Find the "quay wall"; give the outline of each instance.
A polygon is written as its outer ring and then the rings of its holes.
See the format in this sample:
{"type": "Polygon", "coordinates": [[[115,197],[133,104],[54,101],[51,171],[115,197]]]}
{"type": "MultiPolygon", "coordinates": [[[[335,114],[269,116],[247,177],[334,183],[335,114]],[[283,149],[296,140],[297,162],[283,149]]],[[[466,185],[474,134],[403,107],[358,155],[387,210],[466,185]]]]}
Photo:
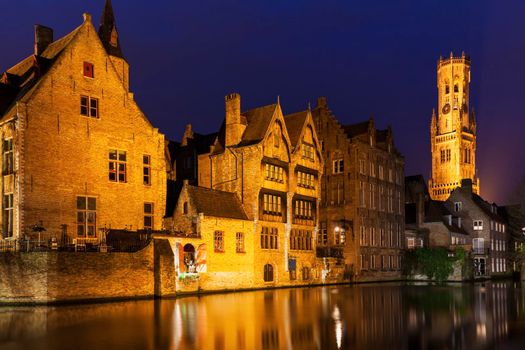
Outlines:
{"type": "Polygon", "coordinates": [[[140,298],[175,295],[173,259],[173,254],[170,249],[166,249],[165,242],[156,240],[143,249],[134,253],[44,252],[22,253],[24,252],[4,253],[0,254],[0,303],[45,303],[113,299],[140,298]]]}

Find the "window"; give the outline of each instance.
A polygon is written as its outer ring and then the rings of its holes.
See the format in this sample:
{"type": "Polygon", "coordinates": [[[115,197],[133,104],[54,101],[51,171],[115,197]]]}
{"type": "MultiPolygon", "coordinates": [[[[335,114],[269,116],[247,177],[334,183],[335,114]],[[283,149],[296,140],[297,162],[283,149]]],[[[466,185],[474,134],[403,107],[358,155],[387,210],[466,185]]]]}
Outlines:
{"type": "Polygon", "coordinates": [[[280,196],[268,194],[263,194],[263,214],[271,215],[276,216],[282,216],[282,199],[280,196]]]}
{"type": "Polygon", "coordinates": [[[360,191],[359,199],[360,207],[365,207],[366,205],[366,196],[365,191],[366,191],[364,182],[360,181],[359,185],[360,191]]]}
{"type": "Polygon", "coordinates": [[[303,267],[302,272],[302,276],[304,281],[309,280],[310,278],[310,269],[307,267],[303,267]]]}
{"type": "Polygon", "coordinates": [[[462,207],[462,202],[454,202],[454,211],[457,212],[461,211],[462,207]]]}
{"type": "Polygon", "coordinates": [[[484,252],[484,239],[482,238],[474,238],[472,241],[473,249],[474,253],[483,254],[484,252]]]}
{"type": "Polygon", "coordinates": [[[13,215],[14,211],[13,198],[13,194],[5,194],[3,197],[2,210],[3,208],[3,219],[2,223],[3,233],[2,235],[4,238],[13,236],[13,228],[14,226],[13,221],[14,217],[13,215]]]}
{"type": "Polygon", "coordinates": [[[290,233],[290,250],[312,250],[312,232],[307,230],[292,229],[290,233]]]}
{"type": "Polygon", "coordinates": [[[313,202],[305,200],[295,200],[294,203],[294,219],[313,220],[314,213],[313,212],[313,202]]]}
{"type": "Polygon", "coordinates": [[[110,150],[109,153],[109,180],[113,182],[127,182],[126,161],[126,151],[110,150]]]}
{"type": "Polygon", "coordinates": [[[296,258],[294,257],[290,257],[288,261],[288,267],[290,278],[290,280],[296,280],[296,258]]]}
{"type": "Polygon", "coordinates": [[[13,143],[13,139],[11,138],[12,139],[7,139],[3,140],[2,148],[3,156],[3,175],[8,175],[13,173],[14,171],[14,162],[13,143]]]}
{"type": "Polygon", "coordinates": [[[271,264],[267,264],[265,265],[264,266],[264,281],[267,282],[271,282],[274,280],[273,271],[273,267],[271,264]]]}
{"type": "Polygon", "coordinates": [[[384,180],[384,167],[381,165],[380,164],[378,170],[379,174],[379,178],[380,180],[384,180]]]}
{"type": "Polygon", "coordinates": [[[271,181],[283,183],[284,181],[284,170],[282,167],[271,164],[269,164],[265,163],[265,179],[271,181]]]}
{"type": "Polygon", "coordinates": [[[313,145],[306,143],[303,142],[302,145],[302,157],[308,159],[312,161],[314,161],[314,149],[313,145]]]}
{"type": "Polygon", "coordinates": [[[360,227],[360,245],[363,246],[367,246],[368,244],[368,242],[366,232],[366,227],[362,225],[360,227]]]}
{"type": "Polygon", "coordinates": [[[319,245],[325,245],[328,243],[327,232],[327,226],[326,222],[321,222],[320,224],[320,228],[319,233],[317,239],[317,241],[319,245]]]}
{"type": "Polygon", "coordinates": [[[84,116],[95,118],[99,118],[98,107],[98,99],[96,98],[86,96],[82,95],[80,98],[80,114],[84,116]]]}
{"type": "Polygon", "coordinates": [[[375,165],[371,160],[370,162],[370,175],[371,177],[375,177],[376,175],[375,169],[375,165]]]}
{"type": "Polygon", "coordinates": [[[151,230],[153,229],[154,208],[154,204],[149,202],[145,202],[147,203],[144,203],[144,229],[151,230]]]}
{"type": "Polygon", "coordinates": [[[183,205],[183,214],[188,214],[188,202],[184,202],[183,205]]]}
{"type": "Polygon", "coordinates": [[[244,233],[238,232],[236,234],[236,252],[239,253],[243,253],[245,252],[245,248],[244,233]]]}
{"type": "Polygon", "coordinates": [[[473,230],[483,230],[483,221],[481,220],[474,220],[473,223],[473,230]]]}
{"type": "Polygon", "coordinates": [[[407,249],[414,249],[415,247],[415,238],[407,237],[407,249]]]}
{"type": "Polygon", "coordinates": [[[224,232],[222,231],[215,231],[214,234],[214,248],[215,252],[224,252],[224,232]]]}
{"type": "Polygon", "coordinates": [[[365,165],[366,163],[364,159],[360,159],[359,162],[359,173],[363,175],[366,175],[366,165],[365,165]]]}
{"type": "Polygon", "coordinates": [[[151,185],[151,157],[148,155],[143,155],[143,181],[144,185],[151,185]]]}
{"type": "Polygon", "coordinates": [[[276,228],[262,227],[261,234],[261,249],[278,249],[278,229],[276,228]]]}
{"type": "Polygon", "coordinates": [[[84,62],[83,65],[83,73],[84,77],[93,78],[94,78],[94,66],[93,64],[88,62],[84,62]]]}
{"type": "Polygon", "coordinates": [[[346,232],[344,228],[342,227],[336,226],[334,230],[334,234],[335,242],[336,245],[344,245],[346,240],[346,232]]]}
{"type": "Polygon", "coordinates": [[[344,159],[338,159],[333,161],[333,174],[342,174],[344,170],[344,159]]]}
{"type": "Polygon", "coordinates": [[[299,187],[301,187],[313,189],[315,188],[315,178],[313,174],[306,173],[304,172],[298,171],[297,176],[297,183],[299,187]]]}
{"type": "Polygon", "coordinates": [[[96,197],[77,196],[77,236],[82,237],[88,236],[89,237],[96,237],[96,197]]]}
{"type": "Polygon", "coordinates": [[[449,94],[450,92],[450,88],[448,84],[445,86],[445,94],[449,94]]]}
{"type": "Polygon", "coordinates": [[[459,92],[458,84],[455,84],[454,87],[454,92],[457,93],[459,92]]]}

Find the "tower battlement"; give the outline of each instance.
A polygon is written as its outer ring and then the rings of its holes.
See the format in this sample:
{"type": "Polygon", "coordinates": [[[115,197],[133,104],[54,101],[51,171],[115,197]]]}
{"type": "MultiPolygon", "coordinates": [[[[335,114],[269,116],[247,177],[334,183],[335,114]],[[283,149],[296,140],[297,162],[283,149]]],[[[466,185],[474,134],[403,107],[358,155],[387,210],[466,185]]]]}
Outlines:
{"type": "Polygon", "coordinates": [[[470,66],[471,64],[471,60],[469,56],[466,56],[464,52],[463,51],[461,56],[454,56],[452,51],[450,55],[450,56],[445,58],[441,56],[437,62],[437,68],[438,70],[442,67],[447,65],[456,63],[457,64],[464,64],[470,66]]]}

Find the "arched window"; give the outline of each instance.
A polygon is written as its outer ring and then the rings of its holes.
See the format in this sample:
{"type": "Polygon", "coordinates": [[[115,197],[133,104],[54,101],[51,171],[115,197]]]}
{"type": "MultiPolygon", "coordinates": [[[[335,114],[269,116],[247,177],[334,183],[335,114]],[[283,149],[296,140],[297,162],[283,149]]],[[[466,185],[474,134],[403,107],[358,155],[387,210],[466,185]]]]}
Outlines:
{"type": "Polygon", "coordinates": [[[185,202],[183,204],[183,214],[188,214],[188,204],[189,203],[185,202]]]}
{"type": "Polygon", "coordinates": [[[303,267],[302,272],[303,280],[305,281],[310,279],[310,271],[309,267],[303,267]]]}
{"type": "Polygon", "coordinates": [[[445,88],[445,94],[449,94],[450,90],[448,83],[447,85],[446,83],[445,88]]]}
{"type": "Polygon", "coordinates": [[[271,264],[267,264],[265,265],[264,266],[264,281],[267,282],[271,282],[274,280],[273,271],[273,267],[271,264]]]}
{"type": "Polygon", "coordinates": [[[457,93],[459,92],[458,84],[455,84],[454,87],[454,92],[457,93]]]}

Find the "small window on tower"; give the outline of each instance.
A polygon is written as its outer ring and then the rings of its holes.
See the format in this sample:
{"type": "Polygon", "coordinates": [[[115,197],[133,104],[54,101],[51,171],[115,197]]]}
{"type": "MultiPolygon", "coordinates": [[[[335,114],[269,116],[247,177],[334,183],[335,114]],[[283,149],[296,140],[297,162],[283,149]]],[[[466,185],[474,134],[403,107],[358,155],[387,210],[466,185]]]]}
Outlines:
{"type": "Polygon", "coordinates": [[[93,64],[88,62],[84,62],[83,67],[83,72],[84,76],[90,78],[94,78],[94,66],[93,64]]]}
{"type": "Polygon", "coordinates": [[[448,84],[445,86],[445,93],[448,94],[450,93],[450,88],[448,84]]]}
{"type": "Polygon", "coordinates": [[[455,84],[454,87],[454,92],[457,93],[459,92],[458,84],[455,84]]]}

